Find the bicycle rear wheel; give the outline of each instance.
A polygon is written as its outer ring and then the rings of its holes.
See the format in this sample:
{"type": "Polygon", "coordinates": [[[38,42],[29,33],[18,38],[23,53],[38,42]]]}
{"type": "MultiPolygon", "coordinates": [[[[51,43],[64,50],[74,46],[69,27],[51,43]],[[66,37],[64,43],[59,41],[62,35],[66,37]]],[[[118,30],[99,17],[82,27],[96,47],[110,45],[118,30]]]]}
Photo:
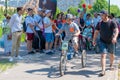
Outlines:
{"type": "Polygon", "coordinates": [[[83,69],[86,65],[87,57],[86,50],[84,50],[82,51],[81,60],[82,67],[83,69]]]}
{"type": "Polygon", "coordinates": [[[85,44],[82,39],[79,41],[79,45],[80,49],[79,47],[81,53],[85,48],[85,44]]]}
{"type": "Polygon", "coordinates": [[[66,62],[67,58],[66,60],[66,55],[61,55],[59,68],[60,70],[60,75],[63,76],[65,72],[66,68],[66,62]]]}

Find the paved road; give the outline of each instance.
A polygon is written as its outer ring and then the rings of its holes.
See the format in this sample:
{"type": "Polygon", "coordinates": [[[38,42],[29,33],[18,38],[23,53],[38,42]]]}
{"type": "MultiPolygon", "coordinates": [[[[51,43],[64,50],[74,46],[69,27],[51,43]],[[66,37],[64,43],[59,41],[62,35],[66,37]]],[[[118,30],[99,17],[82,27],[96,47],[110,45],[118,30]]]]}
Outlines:
{"type": "Polygon", "coordinates": [[[87,64],[86,68],[82,68],[80,59],[74,59],[70,61],[68,61],[67,66],[67,70],[64,76],[62,77],[60,77],[59,72],[59,64],[60,56],[59,52],[51,56],[50,55],[42,54],[38,53],[33,55],[26,55],[25,48],[26,47],[22,46],[20,52],[23,56],[24,58],[25,59],[21,61],[17,60],[17,65],[15,66],[11,69],[7,70],[7,71],[0,74],[0,80],[117,80],[117,68],[118,59],[120,56],[119,52],[120,54],[119,48],[120,50],[120,45],[118,46],[117,47],[117,51],[115,63],[114,67],[116,68],[114,71],[110,71],[109,68],[109,58],[107,58],[107,71],[105,76],[103,77],[98,77],[98,73],[99,74],[101,70],[100,63],[100,54],[94,54],[94,52],[90,51],[87,56],[87,64]]]}

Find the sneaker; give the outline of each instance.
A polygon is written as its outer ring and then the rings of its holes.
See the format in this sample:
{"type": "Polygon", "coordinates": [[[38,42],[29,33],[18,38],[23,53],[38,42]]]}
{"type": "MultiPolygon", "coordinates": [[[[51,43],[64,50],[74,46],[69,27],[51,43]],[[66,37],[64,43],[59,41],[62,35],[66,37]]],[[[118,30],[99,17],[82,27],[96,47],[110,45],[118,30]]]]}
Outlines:
{"type": "Polygon", "coordinates": [[[13,62],[13,57],[10,57],[9,61],[12,62],[13,62]]]}
{"type": "Polygon", "coordinates": [[[55,54],[53,52],[49,50],[49,51],[45,53],[48,55],[50,55],[55,54]]]}
{"type": "Polygon", "coordinates": [[[73,55],[73,57],[76,57],[74,58],[78,57],[78,52],[75,52],[73,55]]]}
{"type": "Polygon", "coordinates": [[[36,52],[32,51],[30,52],[27,53],[29,54],[34,54],[36,52]]]}
{"type": "Polygon", "coordinates": [[[17,59],[22,60],[23,58],[21,56],[17,56],[17,59]]]}
{"type": "Polygon", "coordinates": [[[42,50],[38,51],[41,53],[44,53],[44,51],[42,50]]]}

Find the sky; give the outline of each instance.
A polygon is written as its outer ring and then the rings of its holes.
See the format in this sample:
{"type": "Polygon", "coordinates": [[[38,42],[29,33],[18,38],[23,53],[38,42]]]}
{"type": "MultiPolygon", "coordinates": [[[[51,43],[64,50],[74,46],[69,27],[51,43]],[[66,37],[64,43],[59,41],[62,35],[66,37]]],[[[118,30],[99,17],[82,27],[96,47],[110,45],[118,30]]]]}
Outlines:
{"type": "Polygon", "coordinates": [[[110,0],[110,3],[116,5],[118,5],[120,9],[120,0],[110,0]]]}

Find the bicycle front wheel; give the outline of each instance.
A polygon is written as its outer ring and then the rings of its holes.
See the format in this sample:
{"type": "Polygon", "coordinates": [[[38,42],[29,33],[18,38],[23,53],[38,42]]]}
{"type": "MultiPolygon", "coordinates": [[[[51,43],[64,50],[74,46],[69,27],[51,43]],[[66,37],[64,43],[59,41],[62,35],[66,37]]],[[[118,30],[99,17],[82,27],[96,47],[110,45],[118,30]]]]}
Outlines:
{"type": "Polygon", "coordinates": [[[60,75],[63,76],[65,72],[66,68],[66,55],[61,55],[60,62],[60,66],[59,67],[60,71],[60,75]]]}

